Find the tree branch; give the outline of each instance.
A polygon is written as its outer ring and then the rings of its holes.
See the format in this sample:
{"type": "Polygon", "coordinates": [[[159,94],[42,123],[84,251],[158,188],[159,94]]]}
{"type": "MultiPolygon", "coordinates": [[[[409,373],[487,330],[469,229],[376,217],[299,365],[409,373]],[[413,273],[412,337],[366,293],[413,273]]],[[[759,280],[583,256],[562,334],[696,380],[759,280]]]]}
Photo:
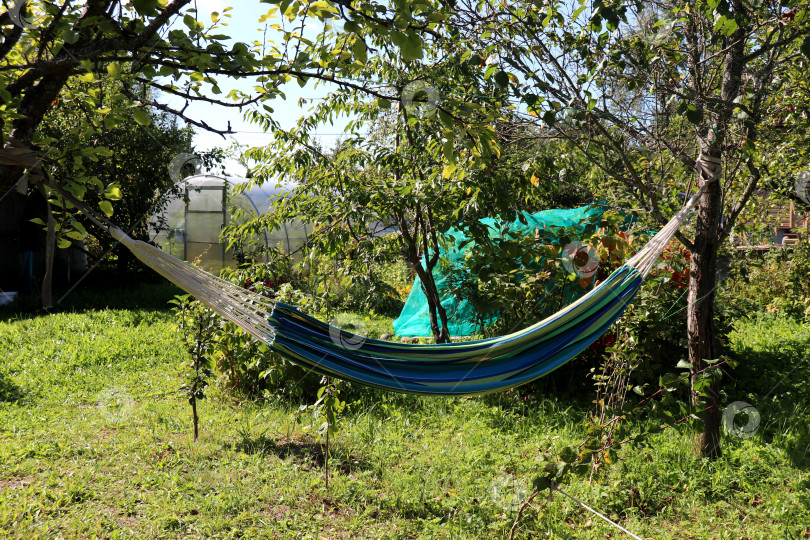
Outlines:
{"type": "Polygon", "coordinates": [[[182,109],[173,109],[167,105],[136,95],[126,84],[122,86],[122,93],[132,100],[140,103],[146,106],[154,108],[168,113],[182,119],[190,124],[201,128],[205,130],[219,135],[225,138],[225,135],[237,133],[230,128],[230,122],[228,122],[228,128],[224,129],[218,129],[208,125],[204,120],[197,121],[187,116],[184,112],[186,107],[182,109]]]}

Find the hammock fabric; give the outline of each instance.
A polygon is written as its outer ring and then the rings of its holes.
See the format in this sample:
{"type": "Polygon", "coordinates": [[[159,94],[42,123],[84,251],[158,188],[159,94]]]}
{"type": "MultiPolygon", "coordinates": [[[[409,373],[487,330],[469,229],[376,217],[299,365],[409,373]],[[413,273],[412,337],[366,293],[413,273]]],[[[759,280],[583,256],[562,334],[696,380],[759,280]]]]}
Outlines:
{"type": "Polygon", "coordinates": [[[291,306],[273,302],[259,294],[251,292],[178,259],[147,243],[137,241],[87,208],[83,203],[51,182],[51,186],[129,249],[136,257],[220,315],[295,363],[318,373],[367,385],[408,393],[452,395],[473,395],[508,389],[534,380],[561,366],[591,344],[619,318],[630,303],[665,246],[685,220],[707,184],[720,176],[719,163],[702,154],[696,166],[707,180],[695,196],[636,254],[592,291],[556,314],[523,330],[501,337],[474,341],[429,345],[409,345],[365,338],[336,328],[303,313],[291,306]]]}
{"type": "Polygon", "coordinates": [[[547,374],[579,353],[610,327],[623,312],[641,286],[642,278],[637,270],[623,265],[591,293],[553,316],[522,331],[498,338],[437,345],[407,345],[371,339],[359,339],[356,335],[338,330],[289,306],[277,303],[269,319],[275,333],[273,348],[295,362],[309,367],[319,373],[397,391],[425,394],[459,395],[488,393],[520,385],[547,374]]]}

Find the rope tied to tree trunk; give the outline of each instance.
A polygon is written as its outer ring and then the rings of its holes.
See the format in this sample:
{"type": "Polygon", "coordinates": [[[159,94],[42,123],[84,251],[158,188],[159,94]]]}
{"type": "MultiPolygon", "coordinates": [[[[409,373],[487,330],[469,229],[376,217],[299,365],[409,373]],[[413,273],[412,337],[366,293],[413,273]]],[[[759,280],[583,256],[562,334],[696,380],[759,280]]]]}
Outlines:
{"type": "Polygon", "coordinates": [[[702,182],[702,186],[706,185],[712,182],[719,180],[722,175],[722,162],[721,158],[712,156],[703,151],[702,151],[696,162],[695,168],[700,175],[702,182]]]}

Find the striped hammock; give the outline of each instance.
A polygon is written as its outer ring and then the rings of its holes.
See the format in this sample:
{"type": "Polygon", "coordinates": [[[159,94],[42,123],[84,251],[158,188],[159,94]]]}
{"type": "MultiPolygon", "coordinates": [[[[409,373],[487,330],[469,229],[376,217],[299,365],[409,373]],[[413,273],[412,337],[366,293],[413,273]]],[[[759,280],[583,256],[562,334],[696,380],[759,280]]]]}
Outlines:
{"type": "Polygon", "coordinates": [[[143,262],[216,312],[291,361],[321,374],[362,384],[407,393],[453,395],[471,395],[500,391],[530,382],[561,366],[591,344],[620,317],[632,300],[663,249],[686,218],[701,192],[697,193],[643,248],[597,287],[574,303],[546,319],[518,332],[495,338],[444,344],[406,344],[370,339],[341,330],[305,314],[291,306],[274,302],[167,254],[154,246],[133,239],[116,227],[108,227],[109,232],[143,262]]]}

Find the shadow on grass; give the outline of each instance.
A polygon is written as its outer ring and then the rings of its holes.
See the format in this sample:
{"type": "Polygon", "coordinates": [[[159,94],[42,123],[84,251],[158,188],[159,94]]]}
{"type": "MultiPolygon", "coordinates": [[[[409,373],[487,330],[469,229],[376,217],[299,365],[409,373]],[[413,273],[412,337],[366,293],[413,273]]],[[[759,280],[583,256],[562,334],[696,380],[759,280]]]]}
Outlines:
{"type": "Polygon", "coordinates": [[[0,371],[0,402],[7,402],[11,403],[20,400],[24,394],[21,388],[17,385],[9,378],[0,371]]]}
{"type": "Polygon", "coordinates": [[[142,272],[122,275],[112,272],[96,271],[73,290],[63,288],[55,291],[53,297],[54,307],[47,311],[42,310],[38,294],[22,295],[13,303],[0,307],[0,322],[33,318],[59,312],[78,312],[103,309],[127,309],[168,310],[170,307],[168,303],[175,295],[183,293],[179,288],[153,273],[142,272]]]}
{"type": "Polygon", "coordinates": [[[810,397],[807,391],[807,382],[810,378],[810,336],[806,333],[792,335],[776,334],[771,337],[760,331],[752,345],[746,344],[733,352],[740,364],[730,373],[734,382],[733,390],[729,389],[730,401],[739,400],[749,402],[759,411],[761,418],[759,433],[766,442],[775,444],[784,450],[794,466],[803,469],[810,468],[810,397]]]}
{"type": "MultiPolygon", "coordinates": [[[[224,447],[251,455],[274,455],[283,460],[292,459],[319,467],[324,467],[324,444],[316,442],[277,440],[261,435],[253,438],[244,436],[233,444],[227,442],[224,447]]],[[[344,474],[349,474],[356,471],[365,471],[374,469],[372,464],[363,458],[349,452],[342,445],[332,443],[330,447],[330,470],[339,471],[344,474]]]]}

